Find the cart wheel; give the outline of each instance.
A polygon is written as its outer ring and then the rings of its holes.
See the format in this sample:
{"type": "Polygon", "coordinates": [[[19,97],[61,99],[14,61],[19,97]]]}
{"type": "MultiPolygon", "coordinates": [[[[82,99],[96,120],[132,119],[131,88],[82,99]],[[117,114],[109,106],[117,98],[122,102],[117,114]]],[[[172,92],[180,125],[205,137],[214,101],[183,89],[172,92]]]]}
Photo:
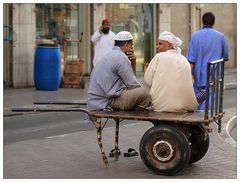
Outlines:
{"type": "Polygon", "coordinates": [[[146,166],[156,174],[165,175],[172,175],[180,171],[186,167],[189,161],[190,157],[190,150],[189,143],[185,135],[178,129],[174,127],[166,125],[159,125],[151,128],[144,134],[141,140],[140,145],[140,154],[143,161],[146,166]]]}
{"type": "Polygon", "coordinates": [[[82,76],[80,82],[80,88],[83,89],[85,88],[85,80],[82,76]]]}
{"type": "Polygon", "coordinates": [[[204,128],[202,126],[198,125],[195,125],[190,128],[191,135],[189,140],[190,144],[191,154],[189,162],[189,164],[194,163],[198,161],[203,158],[206,153],[207,153],[209,146],[209,137],[208,132],[206,136],[205,135],[204,128]]]}

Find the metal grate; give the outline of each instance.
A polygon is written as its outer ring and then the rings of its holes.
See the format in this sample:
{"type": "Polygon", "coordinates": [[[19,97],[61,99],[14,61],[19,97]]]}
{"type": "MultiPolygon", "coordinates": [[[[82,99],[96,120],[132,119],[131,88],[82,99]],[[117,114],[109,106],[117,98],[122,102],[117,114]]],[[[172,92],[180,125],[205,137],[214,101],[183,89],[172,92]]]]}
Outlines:
{"type": "Polygon", "coordinates": [[[221,132],[221,117],[217,117],[223,114],[223,96],[224,76],[224,61],[222,58],[221,60],[213,61],[208,63],[207,66],[207,72],[206,91],[206,101],[205,114],[204,119],[206,120],[210,119],[214,119],[215,121],[218,125],[218,132],[221,132]]]}

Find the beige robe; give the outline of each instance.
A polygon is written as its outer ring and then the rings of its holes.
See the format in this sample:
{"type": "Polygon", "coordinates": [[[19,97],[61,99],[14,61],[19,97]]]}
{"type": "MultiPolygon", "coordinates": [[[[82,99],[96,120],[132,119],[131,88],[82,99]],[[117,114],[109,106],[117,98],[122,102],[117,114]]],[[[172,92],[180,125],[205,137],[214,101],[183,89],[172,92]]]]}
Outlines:
{"type": "Polygon", "coordinates": [[[145,82],[150,88],[150,94],[154,111],[161,112],[181,112],[192,111],[196,110],[198,105],[196,97],[194,91],[190,65],[186,58],[180,54],[179,54],[174,50],[170,50],[168,51],[156,54],[154,58],[151,61],[146,71],[144,76],[145,82]]]}

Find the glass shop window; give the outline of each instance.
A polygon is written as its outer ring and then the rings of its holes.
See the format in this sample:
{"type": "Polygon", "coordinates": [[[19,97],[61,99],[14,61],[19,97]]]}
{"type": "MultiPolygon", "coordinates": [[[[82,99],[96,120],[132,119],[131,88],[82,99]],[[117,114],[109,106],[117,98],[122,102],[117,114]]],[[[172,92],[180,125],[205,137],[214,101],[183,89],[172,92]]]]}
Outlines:
{"type": "Polygon", "coordinates": [[[153,25],[153,4],[144,4],[136,3],[138,4],[122,3],[116,3],[114,4],[105,4],[105,17],[111,19],[111,28],[113,32],[117,33],[124,30],[131,32],[134,38],[134,46],[135,52],[137,59],[137,65],[136,69],[138,73],[143,71],[143,63],[149,62],[152,57],[153,51],[152,39],[153,25]]]}
{"type": "MultiPolygon", "coordinates": [[[[61,51],[63,51],[64,41],[64,35],[68,38],[78,38],[79,36],[78,19],[78,13],[79,11],[78,4],[51,4],[46,3],[42,4],[36,4],[36,31],[37,39],[40,38],[54,39],[57,40],[61,48],[61,51]]],[[[73,49],[72,47],[68,50],[71,50],[67,53],[73,55],[73,49]]],[[[77,50],[79,49],[77,48],[73,48],[77,50]]],[[[77,52],[79,55],[78,51],[77,52]]]]}

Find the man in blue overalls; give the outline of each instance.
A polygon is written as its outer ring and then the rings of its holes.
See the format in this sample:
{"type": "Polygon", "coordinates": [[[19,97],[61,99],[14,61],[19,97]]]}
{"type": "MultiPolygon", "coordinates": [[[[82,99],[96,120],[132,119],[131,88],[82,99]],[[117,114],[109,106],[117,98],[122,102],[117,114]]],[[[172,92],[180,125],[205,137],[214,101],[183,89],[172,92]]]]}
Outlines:
{"type": "MultiPolygon", "coordinates": [[[[209,12],[207,12],[202,16],[203,28],[193,33],[190,42],[187,54],[187,58],[191,65],[193,77],[194,79],[194,87],[195,93],[197,93],[201,90],[206,88],[206,84],[207,64],[208,62],[218,60],[223,58],[226,62],[228,60],[229,56],[229,48],[228,43],[223,33],[217,31],[217,30],[213,29],[213,26],[215,22],[215,17],[213,13],[209,12]]],[[[198,106],[198,110],[201,111],[205,109],[205,102],[203,102],[198,106]]]]}

